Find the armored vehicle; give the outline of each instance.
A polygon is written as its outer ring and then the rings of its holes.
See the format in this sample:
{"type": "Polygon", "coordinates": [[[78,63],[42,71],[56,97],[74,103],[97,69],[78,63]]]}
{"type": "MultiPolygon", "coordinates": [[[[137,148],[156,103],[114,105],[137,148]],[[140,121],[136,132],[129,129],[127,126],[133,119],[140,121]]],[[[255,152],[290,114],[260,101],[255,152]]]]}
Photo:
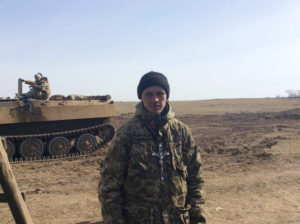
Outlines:
{"type": "Polygon", "coordinates": [[[84,154],[94,152],[111,140],[114,134],[114,129],[110,124],[110,118],[116,115],[116,109],[114,104],[109,95],[99,96],[85,96],[71,95],[67,97],[60,95],[53,96],[48,100],[39,100],[30,98],[26,99],[21,98],[22,94],[22,82],[19,78],[18,89],[18,93],[16,99],[0,99],[0,137],[6,138],[6,144],[5,148],[10,159],[16,159],[21,158],[27,160],[31,160],[48,157],[48,158],[67,157],[74,154],[84,154]]]}

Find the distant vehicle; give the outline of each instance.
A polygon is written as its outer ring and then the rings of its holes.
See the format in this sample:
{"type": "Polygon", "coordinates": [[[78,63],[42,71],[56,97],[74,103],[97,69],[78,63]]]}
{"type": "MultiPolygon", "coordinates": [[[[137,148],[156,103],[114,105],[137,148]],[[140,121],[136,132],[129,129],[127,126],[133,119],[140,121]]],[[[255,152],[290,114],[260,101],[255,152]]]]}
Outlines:
{"type": "Polygon", "coordinates": [[[114,129],[110,124],[110,118],[116,115],[116,110],[115,105],[111,99],[110,95],[98,96],[87,96],[71,95],[67,97],[60,95],[51,96],[49,100],[26,99],[22,98],[22,79],[19,79],[18,86],[18,92],[16,99],[0,99],[0,137],[6,138],[6,149],[9,159],[22,158],[28,160],[33,160],[42,158],[46,156],[51,158],[66,157],[75,153],[84,154],[94,152],[111,140],[114,134],[114,129]]]}

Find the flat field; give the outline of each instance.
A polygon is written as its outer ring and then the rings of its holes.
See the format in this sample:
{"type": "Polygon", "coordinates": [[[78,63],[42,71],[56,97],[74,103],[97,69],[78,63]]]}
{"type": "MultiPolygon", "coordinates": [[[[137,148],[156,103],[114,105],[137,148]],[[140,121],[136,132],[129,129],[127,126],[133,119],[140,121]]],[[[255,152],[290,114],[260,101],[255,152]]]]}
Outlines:
{"type": "MultiPolygon", "coordinates": [[[[206,203],[205,213],[208,223],[215,224],[300,224],[300,99],[227,99],[222,100],[184,101],[171,102],[177,118],[189,125],[193,133],[194,137],[202,152],[202,157],[204,168],[206,203]]],[[[105,147],[97,152],[95,156],[65,161],[58,161],[12,164],[13,171],[21,190],[26,192],[26,201],[35,223],[74,223],[78,224],[101,223],[101,211],[97,196],[97,186],[101,178],[99,172],[99,162],[103,160],[108,147],[105,147]]],[[[116,102],[120,115],[112,119],[112,123],[116,129],[133,116],[135,102],[116,102]]],[[[7,204],[0,204],[0,223],[15,223],[7,204]]]]}

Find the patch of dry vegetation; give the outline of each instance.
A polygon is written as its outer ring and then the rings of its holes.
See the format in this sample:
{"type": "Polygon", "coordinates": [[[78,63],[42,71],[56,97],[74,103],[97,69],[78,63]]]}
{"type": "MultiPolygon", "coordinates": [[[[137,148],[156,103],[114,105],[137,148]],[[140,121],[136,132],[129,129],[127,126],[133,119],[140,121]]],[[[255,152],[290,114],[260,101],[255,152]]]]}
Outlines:
{"type": "MultiPolygon", "coordinates": [[[[207,199],[205,211],[208,223],[216,224],[247,223],[267,224],[300,223],[300,190],[300,99],[290,99],[239,99],[215,100],[171,102],[178,118],[184,122],[191,128],[196,142],[200,147],[204,166],[205,188],[207,199]]],[[[102,220],[101,215],[100,205],[97,199],[97,185],[101,178],[99,174],[99,163],[103,159],[108,148],[104,148],[93,157],[83,159],[58,162],[17,164],[12,165],[19,187],[27,192],[27,204],[36,223],[98,223],[102,220]]],[[[136,102],[116,102],[120,115],[111,119],[116,130],[133,116],[136,102]]],[[[0,223],[14,223],[7,205],[0,204],[0,223]]]]}
{"type": "MultiPolygon", "coordinates": [[[[213,114],[236,113],[241,113],[246,112],[250,113],[263,112],[275,112],[293,109],[296,108],[300,108],[300,98],[260,98],[258,99],[223,99],[205,100],[183,101],[170,101],[177,115],[184,114],[212,115],[213,114]]],[[[135,106],[137,102],[116,102],[117,107],[120,114],[133,114],[135,111],[135,106]]]]}

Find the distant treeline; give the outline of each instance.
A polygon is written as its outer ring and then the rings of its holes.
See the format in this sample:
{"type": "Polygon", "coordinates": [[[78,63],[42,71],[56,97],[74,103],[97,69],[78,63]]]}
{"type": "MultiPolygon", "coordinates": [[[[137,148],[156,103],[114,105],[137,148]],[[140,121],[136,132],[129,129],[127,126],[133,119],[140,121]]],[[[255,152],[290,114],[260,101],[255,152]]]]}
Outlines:
{"type": "Polygon", "coordinates": [[[288,96],[286,97],[291,98],[300,98],[300,90],[293,90],[290,89],[285,91],[286,92],[288,96]]]}

